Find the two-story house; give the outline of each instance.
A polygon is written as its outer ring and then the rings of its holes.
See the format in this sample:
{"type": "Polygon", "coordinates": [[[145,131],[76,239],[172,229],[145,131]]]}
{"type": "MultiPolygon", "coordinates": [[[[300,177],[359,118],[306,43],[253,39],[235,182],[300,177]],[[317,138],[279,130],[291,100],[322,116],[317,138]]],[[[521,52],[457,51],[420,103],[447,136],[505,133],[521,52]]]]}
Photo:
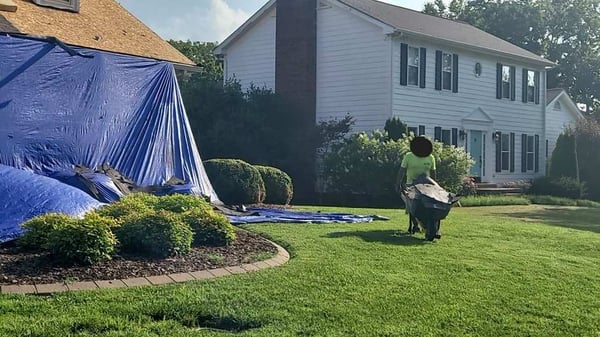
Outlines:
{"type": "Polygon", "coordinates": [[[398,117],[410,126],[413,132],[447,143],[465,147],[476,162],[471,173],[482,181],[499,182],[529,179],[545,174],[546,69],[555,65],[550,61],[467,24],[437,17],[374,0],[271,0],[220,45],[214,52],[224,58],[225,78],[235,78],[246,88],[252,84],[271,88],[305,110],[315,121],[342,117],[350,113],[356,120],[354,132],[382,129],[387,118],[398,117]]]}

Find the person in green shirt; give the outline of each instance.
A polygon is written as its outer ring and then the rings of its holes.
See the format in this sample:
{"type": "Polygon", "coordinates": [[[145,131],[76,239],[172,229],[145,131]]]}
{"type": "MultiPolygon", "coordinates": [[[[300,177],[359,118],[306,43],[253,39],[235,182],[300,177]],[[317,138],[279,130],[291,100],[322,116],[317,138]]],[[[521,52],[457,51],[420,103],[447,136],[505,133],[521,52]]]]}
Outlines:
{"type": "MultiPolygon", "coordinates": [[[[407,185],[412,185],[415,179],[424,174],[428,177],[436,179],[436,160],[432,153],[433,151],[433,145],[430,140],[424,137],[415,137],[410,144],[411,151],[405,154],[398,172],[396,182],[396,190],[400,193],[405,190],[407,185]],[[406,177],[406,183],[404,182],[406,177]]],[[[413,233],[419,230],[417,218],[416,220],[411,214],[409,222],[409,232],[413,233]]],[[[437,239],[441,238],[441,233],[438,231],[435,236],[437,239]]],[[[405,211],[408,215],[408,210],[405,211]]]]}
{"type": "Polygon", "coordinates": [[[415,137],[410,143],[411,151],[405,154],[398,172],[396,183],[396,188],[398,192],[404,190],[407,185],[411,185],[416,178],[423,174],[436,180],[436,160],[432,153],[433,151],[433,145],[426,137],[415,137]],[[404,182],[406,177],[406,184],[404,182]]]}

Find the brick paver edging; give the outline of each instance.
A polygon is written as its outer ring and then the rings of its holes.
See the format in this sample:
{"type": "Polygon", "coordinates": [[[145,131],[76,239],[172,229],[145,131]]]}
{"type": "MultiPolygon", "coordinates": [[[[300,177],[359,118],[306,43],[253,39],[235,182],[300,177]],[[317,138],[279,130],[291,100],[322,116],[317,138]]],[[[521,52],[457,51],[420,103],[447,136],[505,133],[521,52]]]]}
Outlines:
{"type": "Polygon", "coordinates": [[[146,286],[185,282],[195,280],[201,280],[257,271],[263,269],[270,268],[282,265],[288,262],[290,258],[289,253],[282,247],[273,242],[268,241],[276,247],[278,251],[276,256],[270,259],[263,261],[235,266],[231,266],[215,269],[210,269],[192,272],[171,274],[156,276],[142,277],[125,279],[90,281],[67,283],[42,284],[24,285],[4,285],[0,286],[0,294],[34,294],[45,295],[60,292],[66,292],[101,289],[146,286]]]}

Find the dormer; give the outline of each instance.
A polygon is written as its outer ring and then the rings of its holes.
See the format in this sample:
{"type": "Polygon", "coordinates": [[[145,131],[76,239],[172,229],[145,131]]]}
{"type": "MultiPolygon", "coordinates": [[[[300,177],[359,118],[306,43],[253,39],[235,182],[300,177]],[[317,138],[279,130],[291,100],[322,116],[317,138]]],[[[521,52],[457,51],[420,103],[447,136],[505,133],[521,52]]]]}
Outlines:
{"type": "Polygon", "coordinates": [[[48,7],[71,11],[74,12],[79,12],[79,8],[80,0],[32,0],[32,2],[38,5],[48,7]]]}

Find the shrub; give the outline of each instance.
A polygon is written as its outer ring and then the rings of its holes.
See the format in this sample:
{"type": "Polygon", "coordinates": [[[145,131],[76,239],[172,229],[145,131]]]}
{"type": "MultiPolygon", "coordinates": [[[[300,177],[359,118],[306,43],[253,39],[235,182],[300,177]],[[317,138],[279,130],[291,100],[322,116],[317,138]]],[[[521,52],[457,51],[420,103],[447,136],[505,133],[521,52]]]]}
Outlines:
{"type": "Polygon", "coordinates": [[[163,258],[174,255],[184,254],[190,251],[193,237],[193,233],[189,225],[184,222],[180,215],[170,212],[161,210],[157,212],[150,212],[135,216],[130,217],[118,228],[114,230],[121,245],[122,251],[163,258]]]}
{"type": "Polygon", "coordinates": [[[103,207],[96,211],[97,213],[105,217],[116,219],[118,224],[122,223],[124,219],[130,216],[134,216],[141,213],[151,212],[156,206],[159,201],[159,198],[153,195],[144,193],[134,193],[123,197],[118,201],[103,207]]]}
{"type": "Polygon", "coordinates": [[[214,188],[222,201],[227,204],[248,204],[263,203],[265,196],[265,185],[258,170],[251,165],[241,160],[231,159],[215,159],[204,162],[207,174],[214,188]]]}
{"type": "Polygon", "coordinates": [[[574,136],[572,130],[567,130],[562,134],[560,135],[558,139],[550,161],[549,174],[550,176],[556,178],[565,177],[569,177],[576,178],[575,152],[574,149],[574,136]]]}
{"type": "MultiPolygon", "coordinates": [[[[394,189],[397,172],[400,166],[404,154],[410,150],[410,142],[415,136],[410,135],[397,141],[389,140],[385,132],[375,131],[370,135],[363,133],[353,135],[344,141],[333,146],[330,151],[326,153],[323,162],[323,171],[327,192],[336,192],[369,195],[367,196],[381,195],[391,198],[398,198],[394,189]]],[[[437,180],[440,185],[452,192],[459,192],[463,179],[467,174],[473,162],[468,153],[462,148],[446,145],[439,142],[433,142],[434,153],[437,163],[437,180]]]]}
{"type": "Polygon", "coordinates": [[[404,123],[398,118],[394,117],[387,120],[385,124],[384,129],[387,133],[390,139],[396,141],[402,138],[406,135],[408,135],[408,126],[404,123]]]}
{"type": "Polygon", "coordinates": [[[255,166],[260,173],[265,185],[266,196],[264,202],[271,204],[280,204],[285,205],[289,204],[293,196],[293,187],[291,178],[284,172],[274,167],[262,166],[255,166]]]}
{"type": "Polygon", "coordinates": [[[69,222],[66,226],[55,229],[50,233],[47,244],[48,248],[58,261],[65,263],[93,264],[99,262],[111,259],[115,247],[116,241],[114,235],[109,228],[115,223],[113,219],[105,218],[94,212],[90,212],[83,219],[69,222]]]}
{"type": "Polygon", "coordinates": [[[473,177],[464,177],[460,189],[459,188],[458,193],[462,196],[473,196],[477,194],[477,186],[473,177]]]}
{"type": "Polygon", "coordinates": [[[211,204],[202,198],[197,196],[177,194],[165,196],[159,198],[153,205],[154,210],[158,211],[163,210],[172,212],[177,213],[183,213],[191,210],[198,209],[203,209],[212,210],[211,204]]]}
{"type": "Polygon", "coordinates": [[[529,193],[535,195],[546,195],[558,197],[571,198],[580,199],[584,193],[585,188],[583,184],[577,182],[576,179],[567,177],[556,178],[550,177],[543,177],[533,181],[531,188],[529,189],[529,193]]]}
{"type": "Polygon", "coordinates": [[[234,242],[236,238],[235,230],[233,226],[225,216],[212,210],[198,209],[194,209],[181,215],[184,222],[190,225],[194,233],[194,244],[197,245],[222,246],[228,245],[234,242]]]}
{"type": "Polygon", "coordinates": [[[18,241],[19,246],[24,249],[33,250],[41,250],[46,248],[50,234],[56,230],[66,227],[76,221],[76,220],[68,215],[53,213],[38,216],[28,221],[21,225],[26,231],[22,237],[18,241]]]}
{"type": "Polygon", "coordinates": [[[333,145],[329,151],[325,153],[323,160],[323,172],[326,192],[336,192],[348,194],[375,195],[383,195],[398,198],[394,188],[397,172],[401,163],[404,149],[401,143],[389,140],[385,132],[375,131],[370,135],[362,133],[352,135],[343,141],[333,145]]]}

